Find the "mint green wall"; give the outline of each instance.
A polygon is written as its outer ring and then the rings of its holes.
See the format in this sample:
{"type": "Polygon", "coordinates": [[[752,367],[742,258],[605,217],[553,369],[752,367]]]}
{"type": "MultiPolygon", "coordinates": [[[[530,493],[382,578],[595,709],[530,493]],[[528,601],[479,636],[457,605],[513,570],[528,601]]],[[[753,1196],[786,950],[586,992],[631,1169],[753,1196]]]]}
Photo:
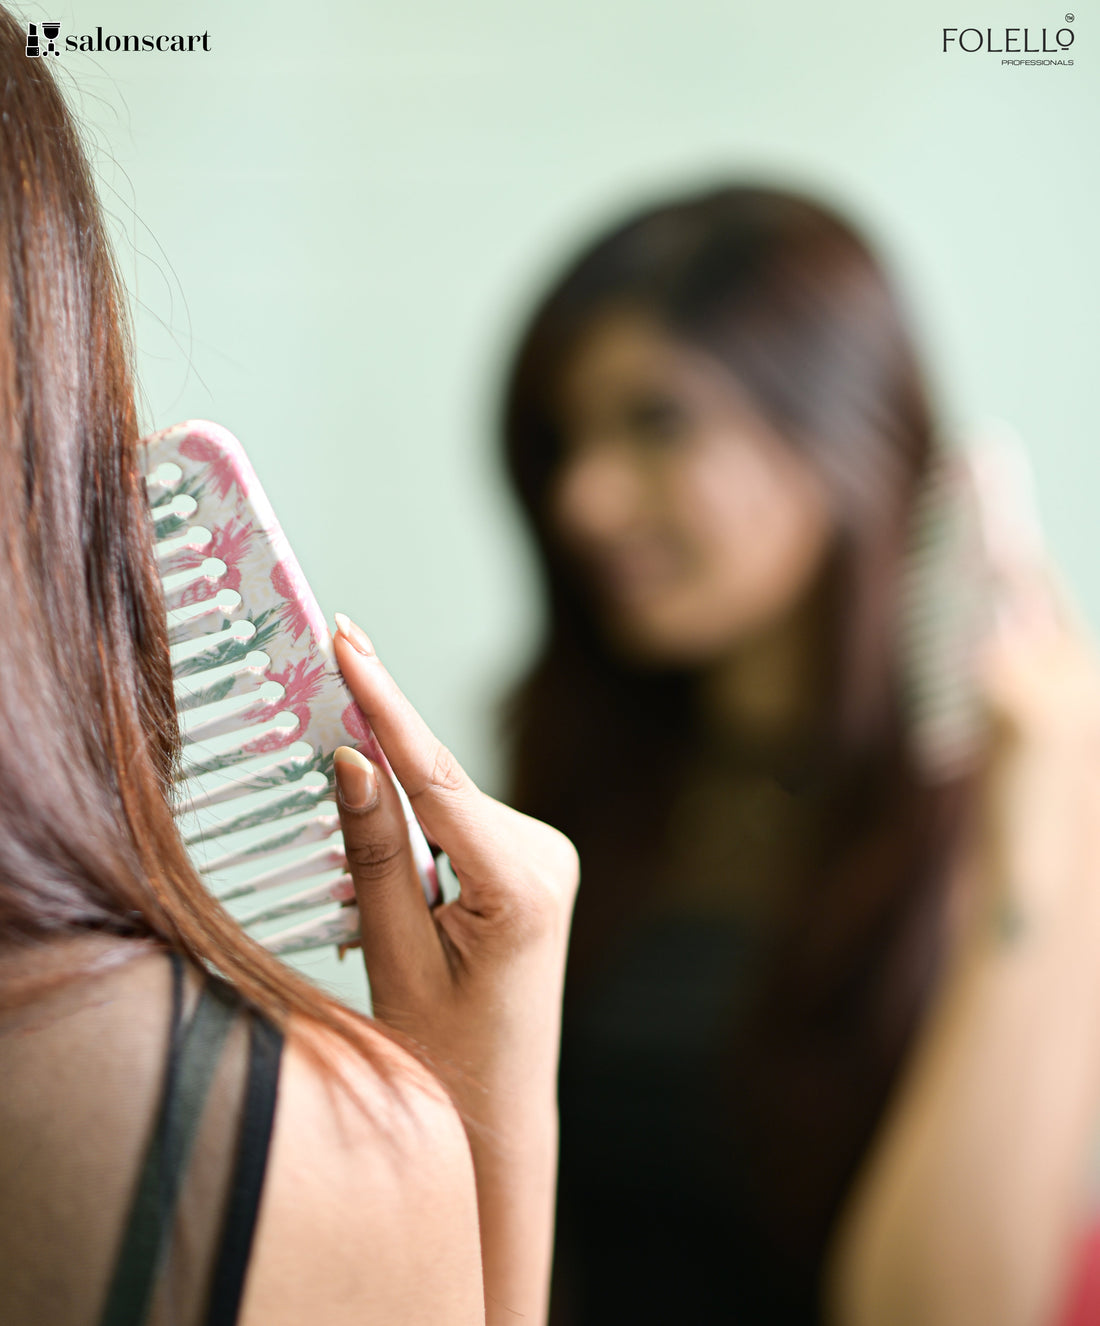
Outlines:
{"type": "MultiPolygon", "coordinates": [[[[135,306],[139,360],[150,423],[203,415],[227,424],[244,440],[325,610],[347,610],[363,624],[422,711],[477,775],[492,785],[498,769],[488,720],[494,698],[522,659],[538,623],[527,555],[495,469],[490,424],[500,356],[534,286],[568,244],[631,201],[672,185],[743,171],[826,191],[884,239],[907,284],[953,419],[993,414],[1014,421],[1032,447],[1052,543],[1093,620],[1100,622],[1093,507],[1100,482],[1092,388],[1098,371],[1100,27],[1092,0],[1076,16],[1075,68],[1001,68],[997,56],[940,54],[940,28],[965,24],[1063,27],[1065,10],[1035,0],[897,3],[734,0],[454,0],[182,3],[99,0],[94,5],[22,6],[25,17],[61,17],[65,31],[210,32],[211,55],[63,55],[60,66],[93,148],[135,306]]],[[[308,968],[354,996],[362,978],[325,955],[308,968]]]]}

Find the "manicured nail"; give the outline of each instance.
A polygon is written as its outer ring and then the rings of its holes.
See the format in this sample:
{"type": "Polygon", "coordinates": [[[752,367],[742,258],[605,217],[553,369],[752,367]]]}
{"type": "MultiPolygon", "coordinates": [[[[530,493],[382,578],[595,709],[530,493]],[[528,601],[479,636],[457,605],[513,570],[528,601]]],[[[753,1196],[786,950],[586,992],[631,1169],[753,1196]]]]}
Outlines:
{"type": "Polygon", "coordinates": [[[347,746],[339,746],[334,754],[334,770],[339,800],[344,809],[354,812],[362,812],[372,808],[377,803],[379,792],[377,774],[369,761],[359,752],[347,746]]]}
{"type": "Polygon", "coordinates": [[[369,657],[375,653],[372,643],[365,633],[343,613],[335,613],[335,619],[339,633],[343,635],[357,652],[369,657]]]}

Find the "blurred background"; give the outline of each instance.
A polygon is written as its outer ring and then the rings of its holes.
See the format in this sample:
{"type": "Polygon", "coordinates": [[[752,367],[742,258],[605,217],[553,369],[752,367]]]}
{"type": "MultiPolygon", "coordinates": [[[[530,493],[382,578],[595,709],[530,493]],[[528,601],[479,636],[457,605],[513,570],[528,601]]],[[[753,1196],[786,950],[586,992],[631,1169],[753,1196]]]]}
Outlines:
{"type": "MultiPolygon", "coordinates": [[[[1100,623],[1100,576],[1093,546],[1100,465],[1093,406],[1097,354],[1100,48],[1093,6],[1075,13],[1031,0],[972,5],[796,0],[772,7],[735,0],[556,0],[552,6],[501,0],[284,3],[89,0],[89,4],[15,7],[23,19],[60,19],[67,33],[209,33],[210,53],[64,53],[55,63],[86,131],[133,305],[145,422],[152,428],[195,416],[222,422],[243,440],[324,609],[354,615],[431,724],[486,787],[498,786],[495,704],[537,638],[540,612],[530,557],[498,472],[495,422],[502,357],[535,292],[576,244],[629,207],[687,185],[736,176],[805,188],[854,216],[893,261],[914,313],[947,426],[998,416],[1018,428],[1032,453],[1051,545],[1092,622],[1100,623]],[[941,51],[944,26],[1074,28],[1073,67],[1002,67],[999,55],[941,51]]],[[[355,1002],[363,998],[362,966],[309,955],[302,967],[355,1002]]]]}

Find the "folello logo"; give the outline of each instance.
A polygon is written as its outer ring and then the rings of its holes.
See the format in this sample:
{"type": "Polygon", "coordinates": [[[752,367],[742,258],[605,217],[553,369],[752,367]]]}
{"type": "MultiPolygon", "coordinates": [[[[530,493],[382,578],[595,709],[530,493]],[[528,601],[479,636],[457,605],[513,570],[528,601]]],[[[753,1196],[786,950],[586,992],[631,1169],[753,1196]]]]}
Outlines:
{"type": "Polygon", "coordinates": [[[46,39],[47,43],[45,50],[41,49],[38,31],[38,25],[32,22],[28,22],[27,33],[26,55],[31,58],[42,56],[61,55],[55,44],[60,32],[60,21],[41,22],[42,36],[46,39]]]}
{"type": "MultiPolygon", "coordinates": [[[[1069,12],[1064,15],[1065,26],[1057,29],[1045,27],[1038,29],[1029,27],[981,28],[942,28],[942,51],[975,55],[980,53],[1019,57],[1054,55],[1064,57],[1075,42],[1075,30],[1069,25],[1075,22],[1075,13],[1069,12]]],[[[1073,58],[1003,58],[1000,63],[1009,66],[1074,66],[1073,58]]]]}
{"type": "MultiPolygon", "coordinates": [[[[97,27],[94,34],[68,34],[64,40],[64,50],[78,52],[180,52],[211,51],[209,31],[198,34],[123,34],[104,34],[103,27],[97,27]]],[[[57,44],[62,23],[51,21],[37,23],[29,22],[27,26],[26,56],[30,58],[61,55],[57,44]],[[43,49],[42,38],[47,43],[43,49]]]]}

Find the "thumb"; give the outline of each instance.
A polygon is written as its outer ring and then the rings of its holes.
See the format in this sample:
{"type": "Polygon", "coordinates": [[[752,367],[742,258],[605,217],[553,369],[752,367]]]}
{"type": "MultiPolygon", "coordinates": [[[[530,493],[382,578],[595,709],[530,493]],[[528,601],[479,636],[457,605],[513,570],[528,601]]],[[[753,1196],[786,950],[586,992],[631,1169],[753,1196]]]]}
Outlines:
{"type": "Polygon", "coordinates": [[[343,745],[333,754],[338,806],[347,860],[360,912],[361,944],[373,993],[384,998],[413,982],[419,982],[444,960],[439,937],[424,896],[400,799],[388,774],[356,750],[343,745]]]}

